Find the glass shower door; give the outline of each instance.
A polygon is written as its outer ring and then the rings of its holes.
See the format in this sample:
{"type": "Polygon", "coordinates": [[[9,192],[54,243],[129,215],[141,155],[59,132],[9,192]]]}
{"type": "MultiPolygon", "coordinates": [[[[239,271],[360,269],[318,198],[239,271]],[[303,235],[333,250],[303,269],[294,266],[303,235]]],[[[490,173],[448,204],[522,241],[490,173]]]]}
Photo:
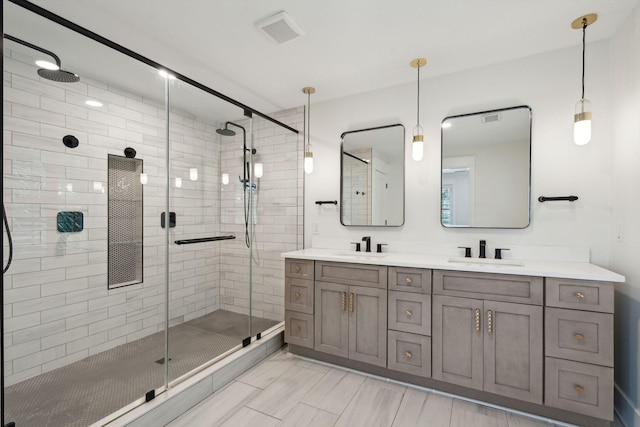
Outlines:
{"type": "MultiPolygon", "coordinates": [[[[166,203],[165,80],[152,68],[6,1],[3,6],[5,32],[14,38],[4,40],[3,203],[11,232],[13,260],[3,277],[4,327],[4,377],[5,423],[15,421],[18,426],[39,425],[89,425],[135,401],[141,401],[149,390],[162,390],[165,383],[163,367],[154,362],[165,355],[165,271],[164,264],[165,244],[158,219],[166,203]],[[35,60],[55,60],[48,52],[57,54],[66,73],[43,73],[35,60]]],[[[9,254],[8,234],[3,234],[4,254],[9,254]]]]}

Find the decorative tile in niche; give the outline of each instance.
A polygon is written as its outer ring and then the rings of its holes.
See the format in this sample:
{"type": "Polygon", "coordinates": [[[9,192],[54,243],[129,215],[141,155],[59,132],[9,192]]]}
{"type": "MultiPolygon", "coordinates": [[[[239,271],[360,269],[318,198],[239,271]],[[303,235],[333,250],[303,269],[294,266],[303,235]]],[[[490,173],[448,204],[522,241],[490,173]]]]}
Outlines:
{"type": "Polygon", "coordinates": [[[142,282],[143,278],[143,186],[140,181],[143,163],[141,159],[129,158],[109,154],[108,161],[108,280],[108,285],[110,289],[142,282]]]}

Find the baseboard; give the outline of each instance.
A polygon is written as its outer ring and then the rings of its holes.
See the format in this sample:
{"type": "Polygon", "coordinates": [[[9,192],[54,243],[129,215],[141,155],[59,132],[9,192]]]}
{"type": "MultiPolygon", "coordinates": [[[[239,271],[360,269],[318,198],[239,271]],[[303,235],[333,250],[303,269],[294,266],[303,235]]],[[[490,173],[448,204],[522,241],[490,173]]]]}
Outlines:
{"type": "Polygon", "coordinates": [[[222,360],[176,385],[149,402],[141,402],[127,412],[116,418],[108,417],[90,426],[95,427],[103,426],[110,427],[144,427],[152,425],[166,425],[199,403],[246,371],[278,350],[284,345],[284,326],[280,324],[272,329],[259,340],[253,342],[248,346],[238,350],[222,360]]]}
{"type": "Polygon", "coordinates": [[[640,408],[635,407],[633,403],[620,388],[616,384],[614,388],[614,408],[615,412],[618,417],[626,427],[640,427],[640,408]]]}

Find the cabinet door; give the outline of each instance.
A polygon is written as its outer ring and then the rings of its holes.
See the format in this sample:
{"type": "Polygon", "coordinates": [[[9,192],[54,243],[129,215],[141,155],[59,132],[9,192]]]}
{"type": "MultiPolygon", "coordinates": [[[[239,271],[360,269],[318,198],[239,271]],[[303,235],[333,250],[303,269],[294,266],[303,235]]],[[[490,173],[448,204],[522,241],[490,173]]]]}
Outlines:
{"type": "Polygon", "coordinates": [[[483,300],[433,295],[432,348],[432,378],[472,388],[483,389],[483,335],[482,326],[483,300]]]}
{"type": "Polygon", "coordinates": [[[386,334],[387,328],[387,290],[356,286],[349,286],[349,358],[375,365],[386,367],[387,350],[386,352],[387,340],[386,334]]]}
{"type": "Polygon", "coordinates": [[[542,404],[543,378],[543,340],[542,307],[529,305],[489,301],[484,301],[484,390],[489,392],[539,404],[542,404]]]}
{"type": "Polygon", "coordinates": [[[332,283],[316,282],[315,287],[315,350],[347,358],[349,354],[348,347],[348,313],[347,308],[348,290],[348,286],[332,283]]]}

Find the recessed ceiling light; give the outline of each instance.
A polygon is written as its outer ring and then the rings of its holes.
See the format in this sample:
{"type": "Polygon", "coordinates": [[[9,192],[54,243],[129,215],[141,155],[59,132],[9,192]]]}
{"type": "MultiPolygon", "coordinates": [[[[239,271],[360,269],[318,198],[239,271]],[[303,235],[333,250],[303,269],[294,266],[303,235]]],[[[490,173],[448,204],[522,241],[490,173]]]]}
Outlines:
{"type": "Polygon", "coordinates": [[[166,71],[164,70],[159,70],[158,72],[160,76],[166,79],[170,80],[174,80],[177,78],[166,71]]]}
{"type": "Polygon", "coordinates": [[[85,101],[85,104],[92,107],[101,107],[104,105],[100,102],[95,100],[89,100],[85,101]]]}
{"type": "Polygon", "coordinates": [[[49,70],[59,70],[59,66],[55,64],[48,61],[42,60],[39,60],[35,61],[35,64],[42,68],[49,70]]]}

